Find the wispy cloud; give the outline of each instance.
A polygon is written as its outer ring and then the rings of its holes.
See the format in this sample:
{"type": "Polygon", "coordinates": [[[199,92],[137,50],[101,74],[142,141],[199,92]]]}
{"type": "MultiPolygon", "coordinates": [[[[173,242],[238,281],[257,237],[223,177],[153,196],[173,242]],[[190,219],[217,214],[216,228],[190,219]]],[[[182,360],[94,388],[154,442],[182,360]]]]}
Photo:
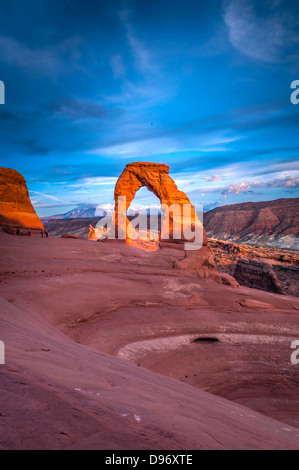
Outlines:
{"type": "Polygon", "coordinates": [[[125,142],[117,145],[113,145],[96,149],[91,153],[107,156],[117,156],[121,158],[126,158],[131,157],[131,158],[152,156],[152,155],[172,153],[178,150],[176,139],[166,138],[159,138],[139,140],[129,142],[125,142]]]}
{"type": "Polygon", "coordinates": [[[212,133],[197,135],[183,136],[179,131],[177,134],[170,132],[171,135],[167,135],[163,136],[155,135],[151,138],[143,138],[104,147],[99,147],[89,153],[105,156],[118,156],[121,158],[149,157],[149,156],[153,157],[161,155],[183,152],[206,152],[213,148],[213,152],[224,151],[214,147],[216,143],[230,143],[239,139],[238,137],[232,138],[226,137],[222,135],[212,133]]]}
{"type": "Polygon", "coordinates": [[[230,0],[226,2],[224,18],[229,31],[229,39],[233,47],[241,53],[253,59],[266,62],[277,63],[295,59],[296,55],[294,49],[299,43],[298,26],[290,13],[279,9],[281,2],[273,1],[268,9],[268,14],[259,17],[254,7],[254,3],[246,0],[230,0]]]}
{"type": "MultiPolygon", "coordinates": [[[[72,120],[79,120],[88,118],[95,119],[101,119],[107,116],[109,113],[108,109],[99,103],[95,101],[80,99],[76,98],[76,99],[67,97],[59,100],[55,102],[47,103],[44,107],[45,110],[50,112],[53,117],[61,117],[66,118],[72,120]]],[[[113,113],[117,112],[114,108],[113,113]]]]}
{"type": "Polygon", "coordinates": [[[53,201],[58,202],[64,204],[68,204],[68,202],[66,201],[64,201],[56,197],[55,196],[40,192],[36,191],[30,191],[30,194],[41,196],[44,198],[49,199],[53,201]]]}
{"type": "Polygon", "coordinates": [[[140,40],[130,20],[130,11],[124,10],[118,13],[126,32],[127,41],[130,48],[131,53],[134,59],[136,70],[142,74],[147,75],[152,75],[156,76],[160,74],[159,70],[156,64],[157,63],[152,53],[149,48],[144,42],[140,40]]]}
{"type": "Polygon", "coordinates": [[[68,72],[67,59],[78,56],[77,55],[78,48],[82,41],[77,37],[70,38],[61,43],[54,46],[50,45],[46,47],[32,48],[12,38],[4,36],[0,36],[0,60],[10,65],[21,69],[32,74],[33,72],[38,75],[46,75],[50,76],[68,72]]]}
{"type": "Polygon", "coordinates": [[[212,182],[219,181],[223,178],[222,177],[221,175],[213,175],[211,176],[203,177],[202,179],[206,182],[212,182]]]}
{"type": "Polygon", "coordinates": [[[86,187],[105,186],[114,186],[117,180],[117,177],[87,177],[89,178],[84,178],[81,184],[82,186],[86,187]]]}
{"type": "Polygon", "coordinates": [[[126,68],[124,64],[124,62],[121,55],[120,54],[116,54],[111,56],[110,61],[114,77],[115,78],[125,78],[126,74],[126,68]]]}

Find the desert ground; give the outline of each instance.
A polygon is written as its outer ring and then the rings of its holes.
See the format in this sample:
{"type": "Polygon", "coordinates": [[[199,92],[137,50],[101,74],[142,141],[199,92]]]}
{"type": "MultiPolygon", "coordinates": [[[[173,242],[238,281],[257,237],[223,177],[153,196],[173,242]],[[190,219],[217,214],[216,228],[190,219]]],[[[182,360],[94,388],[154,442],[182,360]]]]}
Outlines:
{"type": "Polygon", "coordinates": [[[177,249],[163,248],[157,251],[146,251],[122,241],[93,242],[85,240],[13,236],[0,232],[1,267],[0,272],[0,340],[5,343],[6,363],[0,367],[1,386],[0,407],[0,449],[299,449],[299,404],[298,399],[299,367],[291,363],[291,342],[299,339],[299,299],[242,287],[230,287],[197,276],[195,271],[173,269],[174,262],[183,255],[177,249]]]}

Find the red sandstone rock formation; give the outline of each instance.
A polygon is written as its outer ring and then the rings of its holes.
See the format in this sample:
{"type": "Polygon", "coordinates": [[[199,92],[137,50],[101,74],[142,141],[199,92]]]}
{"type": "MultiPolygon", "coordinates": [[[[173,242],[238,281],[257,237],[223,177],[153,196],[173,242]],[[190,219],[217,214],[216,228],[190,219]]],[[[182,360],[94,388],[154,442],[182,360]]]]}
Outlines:
{"type": "Polygon", "coordinates": [[[89,225],[89,230],[88,239],[93,241],[97,241],[97,237],[95,228],[91,225],[89,225]]]}
{"type": "MultiPolygon", "coordinates": [[[[169,227],[164,226],[169,233],[169,238],[162,230],[161,239],[170,240],[177,243],[184,243],[186,239],[184,237],[182,231],[184,221],[183,216],[183,206],[187,205],[191,207],[191,211],[192,223],[201,224],[189,199],[184,192],[178,190],[177,186],[174,181],[169,175],[169,169],[168,165],[142,162],[128,164],[116,184],[114,197],[115,199],[115,210],[117,215],[119,208],[118,202],[120,197],[126,197],[126,209],[127,211],[137,192],[141,187],[146,187],[158,197],[162,205],[169,207],[175,204],[181,208],[181,216],[170,213],[170,222],[169,227]],[[177,222],[181,227],[181,239],[175,239],[173,235],[173,221],[177,222]]],[[[128,221],[121,221],[117,216],[116,223],[120,229],[121,225],[125,224],[129,225],[128,221]]],[[[205,231],[203,229],[203,246],[207,246],[207,239],[205,231]]]]}
{"type": "Polygon", "coordinates": [[[285,293],[277,277],[272,268],[271,264],[265,261],[259,260],[249,260],[246,258],[241,258],[238,262],[235,270],[234,277],[240,284],[245,286],[262,290],[274,293],[284,295],[285,293]]]}
{"type": "Polygon", "coordinates": [[[279,281],[288,295],[299,296],[299,253],[296,251],[277,249],[266,247],[255,247],[243,244],[238,244],[221,240],[209,239],[208,244],[210,250],[216,262],[217,268],[220,272],[224,272],[233,276],[238,259],[243,258],[268,261],[271,265],[279,281]]]}
{"type": "Polygon", "coordinates": [[[208,212],[204,215],[204,222],[205,228],[209,237],[229,241],[260,245],[270,246],[280,248],[299,249],[299,198],[288,198],[265,202],[253,203],[251,202],[220,207],[208,212]]]}
{"type": "MultiPolygon", "coordinates": [[[[174,270],[165,249],[150,253],[142,253],[126,243],[92,243],[82,240],[48,238],[47,243],[37,236],[34,243],[18,237],[9,237],[3,231],[0,235],[1,268],[0,273],[0,338],[7,346],[7,365],[0,367],[1,382],[0,405],[0,449],[83,449],[193,449],[297,448],[299,420],[298,385],[298,368],[290,362],[291,342],[298,339],[299,323],[299,299],[246,288],[232,289],[205,279],[198,279],[195,271],[174,270]],[[271,421],[259,413],[283,422],[271,421]]],[[[174,256],[185,252],[173,249],[174,256]]]]}
{"type": "Polygon", "coordinates": [[[26,182],[23,176],[15,170],[4,168],[0,168],[0,226],[7,227],[11,229],[21,228],[24,229],[29,228],[32,230],[41,230],[44,226],[35,211],[30,200],[26,182]]]}
{"type": "Polygon", "coordinates": [[[125,211],[129,208],[131,203],[134,198],[136,193],[141,187],[145,186],[159,198],[165,210],[162,219],[165,214],[167,209],[174,204],[178,205],[181,209],[181,215],[169,214],[170,224],[163,228],[163,221],[162,226],[160,248],[172,249],[176,246],[181,249],[184,249],[185,240],[182,228],[186,221],[194,230],[194,223],[199,224],[203,234],[202,241],[202,247],[199,249],[185,251],[185,257],[174,262],[173,266],[178,269],[185,270],[196,270],[199,277],[204,278],[211,278],[217,282],[231,285],[238,286],[238,283],[228,275],[223,276],[217,272],[216,264],[207,246],[207,238],[206,233],[196,214],[195,210],[186,194],[178,189],[174,181],[169,175],[169,169],[168,165],[143,162],[128,164],[116,184],[115,191],[115,221],[117,229],[116,234],[118,239],[120,230],[128,235],[128,230],[129,222],[125,214],[120,215],[119,198],[125,195],[126,199],[126,204],[125,211]],[[181,236],[178,240],[174,238],[174,226],[175,222],[179,224],[181,236]],[[189,220],[183,216],[183,208],[185,204],[191,207],[189,220]]]}
{"type": "Polygon", "coordinates": [[[68,239],[74,239],[78,240],[83,238],[72,234],[66,233],[67,234],[63,234],[61,237],[61,238],[68,239]]]}

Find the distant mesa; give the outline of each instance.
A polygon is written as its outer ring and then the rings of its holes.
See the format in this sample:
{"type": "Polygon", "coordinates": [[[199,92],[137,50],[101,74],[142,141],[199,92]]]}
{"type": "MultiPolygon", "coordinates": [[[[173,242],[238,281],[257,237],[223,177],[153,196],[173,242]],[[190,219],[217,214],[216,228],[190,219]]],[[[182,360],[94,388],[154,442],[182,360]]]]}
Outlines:
{"type": "Polygon", "coordinates": [[[28,189],[24,177],[15,170],[6,168],[0,168],[0,226],[8,233],[12,232],[18,228],[25,229],[31,228],[32,232],[43,229],[43,225],[40,219],[36,213],[30,200],[28,189]]]}
{"type": "Polygon", "coordinates": [[[242,243],[253,245],[270,246],[274,248],[291,249],[299,250],[299,198],[285,198],[272,201],[262,202],[250,202],[231,205],[216,208],[204,214],[204,223],[208,237],[231,242],[242,243]]]}

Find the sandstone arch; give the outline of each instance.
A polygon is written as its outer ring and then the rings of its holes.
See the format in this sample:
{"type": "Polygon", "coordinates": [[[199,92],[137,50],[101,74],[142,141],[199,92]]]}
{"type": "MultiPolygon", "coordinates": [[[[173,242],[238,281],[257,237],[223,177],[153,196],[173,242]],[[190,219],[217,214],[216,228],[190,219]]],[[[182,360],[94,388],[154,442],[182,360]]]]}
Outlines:
{"type": "MultiPolygon", "coordinates": [[[[119,208],[118,205],[118,200],[120,196],[126,196],[126,210],[128,210],[138,190],[142,187],[147,187],[148,190],[154,193],[160,201],[162,205],[169,207],[176,204],[182,208],[185,205],[191,205],[192,217],[195,217],[195,210],[186,194],[178,189],[174,181],[169,175],[169,165],[143,162],[134,163],[128,164],[116,183],[115,191],[114,195],[115,201],[116,227],[116,232],[118,235],[118,227],[122,222],[128,225],[129,221],[119,221],[117,216],[119,208]]],[[[203,246],[207,246],[207,237],[203,228],[203,246]]],[[[170,241],[174,241],[177,243],[185,241],[183,237],[179,240],[174,240],[170,232],[170,241]]],[[[163,233],[161,237],[163,241],[163,233]]],[[[184,222],[181,219],[181,224],[184,222]]]]}
{"type": "MultiPolygon", "coordinates": [[[[195,210],[186,194],[178,189],[174,181],[169,175],[169,168],[166,164],[161,164],[142,162],[128,164],[116,183],[114,196],[115,200],[115,213],[116,239],[118,236],[118,228],[119,224],[118,215],[118,199],[121,195],[126,197],[126,209],[127,211],[137,192],[141,187],[146,187],[160,199],[161,203],[168,207],[175,203],[182,207],[185,204],[190,204],[194,213],[195,210]]],[[[188,270],[196,270],[198,277],[203,278],[210,278],[218,282],[233,286],[238,288],[238,283],[230,275],[222,275],[218,273],[215,262],[211,254],[207,245],[207,237],[203,226],[203,240],[202,247],[194,251],[185,251],[185,257],[173,263],[173,268],[188,270]]],[[[177,247],[184,250],[185,240],[177,240],[171,239],[164,243],[161,233],[160,248],[165,250],[177,247]]],[[[130,224],[125,215],[125,220],[120,223],[130,224]]]]}

